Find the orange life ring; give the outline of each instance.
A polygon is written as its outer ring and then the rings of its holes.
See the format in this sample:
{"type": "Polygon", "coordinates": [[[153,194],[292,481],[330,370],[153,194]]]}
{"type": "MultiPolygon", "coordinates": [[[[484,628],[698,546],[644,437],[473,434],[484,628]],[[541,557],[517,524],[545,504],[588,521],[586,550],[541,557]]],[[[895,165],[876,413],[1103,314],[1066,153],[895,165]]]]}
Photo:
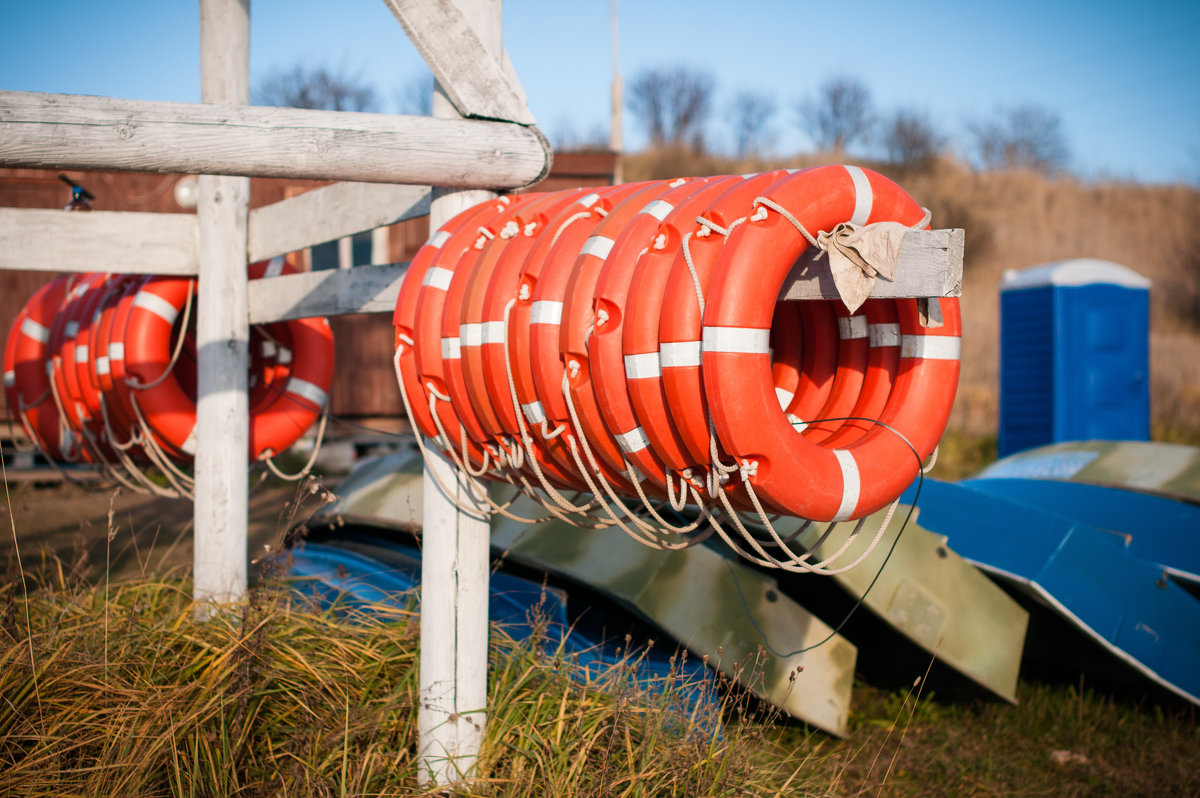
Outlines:
{"type": "MultiPolygon", "coordinates": [[[[453,231],[437,249],[430,267],[423,276],[416,299],[412,333],[414,344],[414,370],[420,390],[415,399],[410,395],[410,403],[421,402],[428,408],[431,397],[448,396],[446,380],[446,360],[458,360],[461,342],[456,330],[454,335],[442,336],[442,321],[446,311],[446,298],[459,264],[474,260],[475,244],[485,230],[494,235],[490,227],[496,218],[514,205],[522,205],[535,196],[527,194],[504,196],[476,207],[481,213],[453,231]]],[[[482,467],[488,456],[477,438],[481,434],[470,407],[438,399],[435,404],[437,417],[449,439],[446,443],[461,453],[465,434],[466,456],[473,470],[482,467]]]]}
{"type": "MultiPolygon", "coordinates": [[[[469,280],[460,318],[462,325],[480,325],[479,346],[465,345],[462,349],[463,376],[469,399],[478,412],[481,407],[490,408],[492,415],[480,412],[480,423],[496,439],[521,440],[521,431],[511,394],[505,357],[507,334],[505,310],[517,297],[520,272],[526,257],[553,216],[589,193],[591,189],[577,189],[547,194],[541,199],[520,208],[514,219],[518,231],[515,237],[499,250],[493,264],[487,254],[477,263],[469,280]],[[486,270],[488,279],[481,279],[486,270]]],[[[587,488],[582,479],[571,471],[563,471],[547,453],[540,436],[531,435],[530,453],[537,461],[538,468],[556,485],[582,490],[587,488]]],[[[527,462],[523,470],[532,478],[536,478],[527,462]]]]}
{"type": "Polygon", "coordinates": [[[864,381],[856,404],[848,414],[851,418],[842,423],[836,432],[824,440],[813,439],[813,443],[820,443],[828,448],[845,447],[874,429],[877,425],[860,419],[878,419],[886,407],[900,362],[900,330],[895,300],[868,299],[863,306],[868,324],[869,356],[864,381]]]}
{"type": "Polygon", "coordinates": [[[550,200],[548,195],[536,194],[521,202],[514,203],[479,226],[474,243],[464,251],[456,264],[443,300],[440,335],[443,341],[454,340],[458,345],[442,349],[442,366],[446,392],[464,429],[474,443],[496,449],[500,445],[494,432],[499,426],[498,417],[490,402],[474,401],[475,396],[468,390],[464,362],[467,358],[476,361],[484,341],[503,340],[503,334],[498,325],[485,326],[482,322],[469,320],[466,305],[468,296],[479,302],[478,294],[471,295],[471,285],[488,285],[498,259],[520,235],[519,214],[525,209],[539,206],[550,200]]]}
{"type": "MultiPolygon", "coordinates": [[[[633,358],[631,367],[621,369],[635,418],[651,442],[656,456],[672,471],[681,471],[694,463],[687,453],[673,418],[677,411],[669,406],[663,387],[659,342],[659,324],[666,297],[673,296],[671,304],[679,301],[677,296],[666,293],[666,284],[684,233],[692,228],[695,218],[707,208],[711,201],[742,180],[736,176],[727,176],[714,181],[679,203],[662,221],[653,239],[662,241],[662,248],[650,247],[640,256],[630,283],[625,309],[621,343],[623,356],[633,358]]],[[[606,383],[614,377],[606,371],[603,381],[606,383]]]]}
{"type": "MultiPolygon", "coordinates": [[[[711,418],[723,447],[742,466],[744,477],[769,509],[821,521],[862,517],[888,504],[908,486],[941,436],[953,402],[959,370],[960,324],[957,300],[941,299],[944,327],[931,329],[920,326],[915,300],[897,301],[901,338],[901,365],[880,425],[846,448],[830,448],[811,442],[793,429],[773,395],[767,346],[774,301],[795,260],[809,244],[788,219],[773,211],[749,216],[757,209],[749,204],[741,211],[751,219],[733,230],[712,275],[704,317],[703,378],[711,418]]],[[[923,219],[923,211],[900,187],[878,174],[859,167],[819,167],[783,178],[762,192],[767,199],[787,209],[809,231],[829,230],[842,221],[865,223],[887,220],[913,225],[923,219]]]]}
{"type": "MultiPolygon", "coordinates": [[[[176,331],[176,322],[193,288],[192,280],[158,277],[145,280],[133,297],[125,327],[113,335],[123,346],[125,372],[136,383],[123,382],[117,387],[136,403],[157,443],[174,459],[185,460],[195,455],[195,393],[174,369],[164,376],[168,369],[175,335],[185,335],[186,331],[176,331]]],[[[277,327],[292,355],[292,364],[286,382],[273,384],[270,399],[259,403],[250,417],[249,456],[253,459],[281,452],[293,444],[322,412],[332,382],[334,354],[332,332],[326,319],[310,318],[279,323],[277,327]]],[[[286,273],[296,271],[291,265],[278,260],[251,265],[250,275],[286,273]]]]}
{"type": "MultiPolygon", "coordinates": [[[[507,203],[499,200],[474,206],[461,212],[441,226],[419,249],[410,264],[401,283],[393,315],[395,349],[397,353],[397,369],[400,386],[408,400],[411,423],[417,433],[433,439],[437,438],[438,432],[427,403],[425,391],[416,372],[414,332],[420,289],[434,267],[441,248],[454,232],[478,219],[486,218],[496,208],[503,208],[507,203]]],[[[445,276],[437,273],[437,280],[443,280],[445,276]]]]}
{"type": "MultiPolygon", "coordinates": [[[[694,222],[685,226],[684,235],[691,233],[687,250],[695,270],[694,278],[685,255],[681,236],[663,294],[673,300],[663,304],[659,321],[659,350],[663,386],[671,416],[690,459],[689,465],[706,467],[710,460],[708,414],[701,371],[702,321],[696,286],[707,297],[708,284],[720,253],[727,246],[726,237],[694,222]]],[[[788,174],[788,170],[777,170],[744,179],[711,201],[701,216],[723,230],[745,214],[745,210],[756,196],[777,180],[788,174]]],[[[760,296],[765,296],[767,288],[759,283],[760,296]]],[[[770,298],[771,307],[775,305],[777,290],[770,298]]],[[[772,400],[776,397],[772,387],[769,391],[772,400]]]]}
{"type": "MultiPolygon", "coordinates": [[[[607,356],[616,370],[623,370],[620,329],[624,303],[615,303],[595,294],[601,272],[609,264],[622,264],[624,272],[632,272],[640,251],[654,242],[644,236],[659,223],[653,209],[669,210],[668,203],[659,204],[663,198],[681,186],[694,185],[691,180],[653,182],[621,200],[605,218],[596,225],[569,270],[563,297],[563,310],[557,345],[560,392],[563,370],[567,372],[567,385],[579,423],[580,433],[587,441],[593,453],[619,473],[626,470],[626,457],[635,468],[638,458],[648,467],[636,469],[649,484],[644,487],[661,494],[666,488],[665,471],[660,461],[656,463],[647,450],[649,442],[640,426],[635,423],[625,428],[608,429],[598,395],[598,382],[591,373],[599,357],[607,356]],[[591,347],[598,341],[595,333],[610,333],[611,345],[603,355],[591,347]]],[[[535,360],[545,352],[534,349],[535,360]]]]}
{"type": "Polygon", "coordinates": [[[811,348],[815,343],[805,338],[800,313],[800,303],[788,302],[777,306],[773,322],[770,340],[773,384],[781,407],[786,410],[795,398],[803,375],[803,359],[806,345],[811,348]]]}
{"type": "Polygon", "coordinates": [[[77,456],[69,459],[82,459],[87,462],[93,462],[97,456],[107,456],[109,451],[94,452],[84,432],[85,428],[95,441],[92,415],[80,381],[77,357],[87,357],[87,349],[77,345],[81,328],[90,320],[87,313],[96,296],[94,290],[102,286],[108,277],[99,273],[85,273],[74,283],[51,321],[48,348],[48,360],[51,378],[61,404],[64,420],[78,443],[77,456]]]}
{"type": "Polygon", "coordinates": [[[333,380],[335,354],[332,328],[325,317],[310,317],[274,324],[278,336],[292,354],[291,368],[285,379],[276,379],[257,405],[251,403],[249,438],[251,459],[256,459],[285,451],[307,431],[323,412],[333,380]]]}
{"type": "Polygon", "coordinates": [[[828,347],[836,352],[836,369],[826,400],[815,414],[807,417],[790,410],[792,426],[815,443],[832,436],[842,425],[843,419],[850,414],[858,400],[865,379],[870,351],[868,319],[861,308],[852,315],[841,301],[823,301],[814,304],[832,307],[837,326],[837,343],[828,347]]]}
{"type": "Polygon", "coordinates": [[[803,343],[798,377],[792,397],[784,408],[789,420],[797,430],[804,429],[806,421],[821,417],[820,412],[827,402],[833,389],[838,367],[838,352],[839,329],[833,301],[803,301],[791,303],[799,319],[803,343]]]}
{"type": "Polygon", "coordinates": [[[122,442],[128,439],[137,422],[125,383],[129,375],[125,368],[123,333],[137,293],[143,283],[150,278],[143,276],[134,276],[129,279],[124,291],[117,300],[111,316],[102,315],[100,335],[93,350],[96,363],[103,363],[105,372],[100,374],[101,390],[116,431],[122,438],[122,442]]]}
{"type": "MultiPolygon", "coordinates": [[[[507,343],[514,384],[521,410],[531,429],[540,431],[543,424],[552,429],[563,426],[561,434],[554,432],[542,439],[546,453],[563,471],[575,472],[578,468],[569,447],[576,437],[564,420],[569,416],[562,394],[563,363],[558,354],[558,342],[565,287],[570,268],[596,224],[623,198],[644,187],[645,183],[600,188],[563,209],[547,226],[526,258],[519,278],[517,303],[511,312],[507,343]]],[[[597,460],[598,473],[620,490],[633,492],[632,483],[602,460],[597,460]]]]}
{"type": "Polygon", "coordinates": [[[49,344],[52,326],[56,310],[63,304],[66,296],[79,281],[77,277],[63,275],[39,289],[24,307],[24,316],[16,333],[12,364],[14,393],[9,394],[10,411],[20,415],[30,437],[38,441],[42,449],[50,456],[58,460],[75,459],[78,442],[71,436],[65,419],[61,419],[51,393],[51,380],[49,344]]]}
{"type": "Polygon", "coordinates": [[[104,423],[98,379],[93,372],[92,341],[97,335],[103,305],[124,281],[117,275],[102,275],[79,304],[78,312],[73,315],[78,327],[73,344],[73,364],[63,364],[75,370],[74,381],[77,385],[79,403],[86,412],[86,416],[80,419],[80,424],[86,426],[94,440],[101,444],[101,451],[107,457],[111,457],[111,451],[106,444],[108,438],[104,423]]]}
{"type": "MultiPolygon", "coordinates": [[[[727,183],[730,178],[694,178],[669,189],[643,205],[617,238],[595,281],[592,303],[597,313],[597,320],[585,345],[595,402],[605,428],[610,431],[624,454],[638,471],[646,476],[659,493],[666,495],[669,476],[667,463],[659,454],[633,405],[629,386],[633,382],[656,380],[659,371],[656,329],[644,349],[626,351],[626,329],[636,300],[631,288],[651,251],[664,252],[670,248],[671,238],[661,227],[678,206],[686,205],[713,183],[727,183]],[[608,318],[601,324],[598,314],[602,309],[608,318]]],[[[661,308],[661,287],[658,299],[661,308]]]]}

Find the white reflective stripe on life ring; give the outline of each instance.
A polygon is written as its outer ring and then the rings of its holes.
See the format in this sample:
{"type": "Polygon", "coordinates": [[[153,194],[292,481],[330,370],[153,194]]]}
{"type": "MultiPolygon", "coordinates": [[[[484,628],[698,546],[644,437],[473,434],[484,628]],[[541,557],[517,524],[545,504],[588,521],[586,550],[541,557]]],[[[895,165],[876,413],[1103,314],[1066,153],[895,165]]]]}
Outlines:
{"type": "Polygon", "coordinates": [[[855,193],[855,207],[850,222],[855,225],[860,226],[867,224],[873,209],[873,192],[868,178],[860,167],[847,165],[845,167],[853,182],[855,193]]]}
{"type": "Polygon", "coordinates": [[[450,284],[453,277],[453,271],[439,267],[432,267],[427,271],[422,282],[422,286],[429,286],[436,289],[444,291],[448,290],[450,284]]]}
{"type": "Polygon", "coordinates": [[[858,503],[861,487],[860,476],[856,461],[849,450],[841,449],[832,450],[841,468],[843,485],[842,500],[833,521],[841,521],[849,519],[858,503]]]}
{"type": "Polygon", "coordinates": [[[624,356],[625,375],[627,379],[644,379],[657,377],[661,375],[661,370],[658,352],[651,352],[628,355],[624,356]]]}
{"type": "Polygon", "coordinates": [[[839,337],[843,340],[849,340],[867,338],[869,333],[868,328],[868,323],[865,316],[853,316],[849,317],[838,317],[839,337]]]}
{"type": "Polygon", "coordinates": [[[659,351],[661,368],[676,367],[695,367],[701,365],[701,341],[685,341],[683,342],[665,342],[660,344],[659,351]]]}
{"type": "Polygon", "coordinates": [[[648,214],[653,216],[660,221],[664,220],[665,218],[674,208],[672,204],[663,200],[654,200],[639,212],[642,214],[648,214]]]}
{"type": "Polygon", "coordinates": [[[180,311],[169,302],[155,294],[145,291],[141,291],[135,297],[133,305],[150,312],[164,320],[169,325],[173,325],[180,311]]]}
{"type": "Polygon", "coordinates": [[[313,383],[298,377],[293,376],[289,378],[286,388],[286,392],[300,397],[306,399],[318,407],[323,407],[327,399],[327,393],[321,388],[313,383]]]}
{"type": "Polygon", "coordinates": [[[483,331],[481,323],[464,323],[459,326],[461,346],[465,347],[482,345],[483,341],[483,331]]]}
{"type": "Polygon", "coordinates": [[[961,354],[961,338],[957,336],[903,335],[901,341],[901,357],[937,360],[960,360],[961,354]]]}
{"type": "Polygon", "coordinates": [[[48,328],[40,324],[27,316],[21,324],[21,333],[34,340],[44,344],[48,341],[50,332],[48,328]]]}
{"type": "Polygon", "coordinates": [[[770,328],[752,328],[704,326],[702,338],[702,348],[704,352],[717,352],[743,354],[768,354],[770,349],[770,328]]]}
{"type": "Polygon", "coordinates": [[[627,453],[633,453],[649,447],[649,442],[642,428],[638,426],[625,433],[619,434],[615,436],[616,441],[622,450],[627,453]]]}
{"type": "Polygon", "coordinates": [[[869,325],[869,338],[871,347],[894,347],[900,345],[900,327],[898,323],[880,323],[869,325]]]}
{"type": "Polygon", "coordinates": [[[532,303],[530,320],[530,324],[552,324],[556,325],[560,324],[563,310],[563,303],[560,301],[546,300],[540,300],[532,303]]]}
{"type": "Polygon", "coordinates": [[[503,321],[494,321],[492,322],[466,323],[460,325],[460,331],[461,345],[464,347],[505,342],[505,327],[503,321]]]}
{"type": "Polygon", "coordinates": [[[614,244],[614,240],[610,238],[602,236],[593,236],[587,239],[580,252],[580,255],[589,255],[597,257],[603,260],[607,258],[611,251],[614,244]]]}

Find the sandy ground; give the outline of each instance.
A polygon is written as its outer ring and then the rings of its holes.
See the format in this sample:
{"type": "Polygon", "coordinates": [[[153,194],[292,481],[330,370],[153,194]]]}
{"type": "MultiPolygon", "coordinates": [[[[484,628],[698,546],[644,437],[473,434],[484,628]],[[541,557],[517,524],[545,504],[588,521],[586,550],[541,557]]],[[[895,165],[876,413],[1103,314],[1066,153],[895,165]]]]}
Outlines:
{"type": "MultiPolygon", "coordinates": [[[[193,561],[192,510],[191,501],[147,496],[108,486],[9,484],[0,496],[0,519],[5,527],[0,534],[0,578],[9,583],[17,577],[19,552],[20,566],[28,574],[42,574],[42,578],[93,581],[102,580],[107,572],[109,580],[123,580],[145,575],[188,576],[193,561]]],[[[323,490],[313,490],[310,483],[287,483],[273,479],[260,483],[252,476],[249,519],[249,555],[253,567],[282,544],[285,532],[294,522],[304,519],[319,506],[323,490]]]]}

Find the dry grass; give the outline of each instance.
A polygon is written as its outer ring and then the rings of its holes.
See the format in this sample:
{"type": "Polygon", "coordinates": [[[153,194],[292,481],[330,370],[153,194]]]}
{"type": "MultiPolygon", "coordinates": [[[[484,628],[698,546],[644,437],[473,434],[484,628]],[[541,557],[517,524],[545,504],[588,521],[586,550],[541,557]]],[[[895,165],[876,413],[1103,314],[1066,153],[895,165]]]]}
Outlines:
{"type": "MultiPolygon", "coordinates": [[[[0,588],[0,796],[423,795],[415,758],[419,626],[410,600],[382,606],[322,609],[271,577],[252,590],[250,601],[205,623],[198,622],[187,581],[153,575],[117,581],[90,571],[72,570],[51,555],[23,558],[22,571],[0,588]]],[[[914,690],[897,692],[856,684],[849,739],[839,741],[786,720],[723,683],[715,710],[697,706],[679,676],[648,684],[637,679],[638,653],[612,668],[584,671],[559,651],[544,651],[536,639],[519,645],[496,630],[491,651],[487,730],[474,780],[460,786],[462,794],[486,796],[728,796],[1195,795],[1200,786],[1194,760],[1200,737],[1195,709],[1153,704],[1063,685],[1022,684],[1020,707],[976,699],[948,701],[914,690]]],[[[986,444],[950,437],[944,468],[988,457],[986,444]]],[[[111,499],[96,503],[92,523],[109,525],[114,552],[137,532],[107,516],[111,499]]]]}
{"type": "MultiPolygon", "coordinates": [[[[34,589],[26,600],[14,584],[4,591],[0,638],[0,795],[192,795],[425,795],[415,762],[418,622],[412,610],[384,607],[319,609],[290,590],[259,588],[241,609],[199,623],[186,582],[140,580],[112,588],[34,589]]],[[[801,786],[805,756],[767,736],[768,722],[741,720],[748,705],[737,697],[726,698],[711,714],[684,705],[682,677],[638,682],[636,654],[610,668],[581,670],[559,652],[543,652],[537,639],[519,644],[496,633],[493,644],[487,733],[473,780],[458,786],[467,795],[723,796],[776,794],[781,785],[801,786]]]]}
{"type": "MultiPolygon", "coordinates": [[[[34,588],[27,599],[11,584],[0,595],[0,795],[259,796],[425,795],[415,761],[418,625],[411,609],[386,607],[319,609],[291,591],[260,587],[239,610],[197,623],[186,582],[140,580],[110,588],[34,588]]],[[[487,730],[474,778],[457,786],[461,794],[484,796],[727,796],[1196,795],[1200,784],[1193,757],[1200,739],[1195,710],[1143,704],[1074,687],[1023,683],[1020,706],[971,699],[948,702],[914,689],[897,692],[856,685],[850,737],[840,741],[783,720],[738,693],[724,691],[715,710],[701,711],[687,700],[680,676],[639,684],[637,654],[606,670],[583,671],[559,652],[542,650],[537,640],[519,645],[496,632],[492,645],[487,730]]]]}

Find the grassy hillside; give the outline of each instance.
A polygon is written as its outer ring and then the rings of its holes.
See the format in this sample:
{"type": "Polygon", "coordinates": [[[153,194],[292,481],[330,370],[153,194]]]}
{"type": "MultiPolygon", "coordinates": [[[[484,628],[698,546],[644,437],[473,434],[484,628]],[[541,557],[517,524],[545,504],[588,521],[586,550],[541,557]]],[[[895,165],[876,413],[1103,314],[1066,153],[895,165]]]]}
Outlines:
{"type": "MultiPolygon", "coordinates": [[[[974,439],[995,435],[997,410],[998,335],[998,286],[1005,271],[1068,258],[1093,257],[1118,262],[1151,279],[1151,410],[1154,438],[1200,444],[1200,421],[1193,409],[1200,404],[1200,191],[1187,185],[1151,186],[1128,183],[1086,183],[1070,177],[1050,178],[1031,172],[976,172],[952,160],[941,160],[922,170],[904,170],[884,165],[858,162],[896,180],[933,213],[933,227],[964,227],[967,237],[963,299],[964,332],[963,371],[958,400],[951,421],[951,431],[974,439]]],[[[794,158],[783,161],[738,161],[677,151],[652,151],[629,155],[624,163],[626,181],[683,175],[738,174],[783,166],[799,167],[828,162],[815,158],[794,158]]]]}

